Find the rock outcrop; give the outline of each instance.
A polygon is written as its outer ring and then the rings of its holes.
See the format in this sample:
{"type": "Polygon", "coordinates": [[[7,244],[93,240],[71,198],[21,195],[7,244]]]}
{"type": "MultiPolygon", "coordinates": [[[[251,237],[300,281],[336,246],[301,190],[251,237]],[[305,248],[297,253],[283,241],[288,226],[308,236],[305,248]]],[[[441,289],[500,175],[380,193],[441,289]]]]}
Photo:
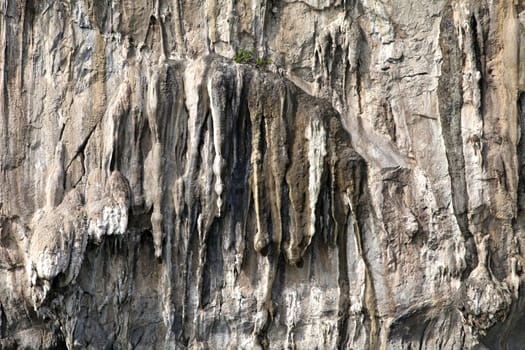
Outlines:
{"type": "Polygon", "coordinates": [[[522,138],[525,114],[525,0],[446,0],[424,1],[315,0],[97,1],[80,0],[50,1],[5,0],[0,5],[0,349],[118,349],[129,348],[336,349],[517,349],[525,343],[524,297],[521,286],[525,232],[525,145],[522,138]]]}

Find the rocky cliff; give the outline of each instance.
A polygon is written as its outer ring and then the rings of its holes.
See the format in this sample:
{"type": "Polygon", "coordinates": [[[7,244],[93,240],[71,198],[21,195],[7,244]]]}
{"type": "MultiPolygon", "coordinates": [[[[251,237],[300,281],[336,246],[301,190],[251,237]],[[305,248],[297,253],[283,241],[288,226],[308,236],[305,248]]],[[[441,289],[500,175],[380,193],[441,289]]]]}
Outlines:
{"type": "Polygon", "coordinates": [[[289,349],[520,349],[525,342],[525,293],[521,288],[525,263],[525,144],[521,134],[525,127],[525,1],[521,0],[278,0],[124,0],[5,0],[0,3],[0,343],[1,349],[289,349]]]}

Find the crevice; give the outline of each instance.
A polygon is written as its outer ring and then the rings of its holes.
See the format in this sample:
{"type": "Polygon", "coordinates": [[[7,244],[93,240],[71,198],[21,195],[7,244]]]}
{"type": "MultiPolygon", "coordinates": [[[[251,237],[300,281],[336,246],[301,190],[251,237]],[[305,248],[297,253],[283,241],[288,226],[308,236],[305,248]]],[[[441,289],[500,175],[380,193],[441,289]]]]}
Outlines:
{"type": "MultiPolygon", "coordinates": [[[[83,177],[85,176],[86,172],[85,156],[83,152],[82,152],[78,155],[81,159],[80,160],[80,164],[82,165],[82,169],[81,174],[76,182],[71,185],[72,188],[76,188],[78,184],[82,182],[83,177]]],[[[64,176],[64,179],[63,188],[66,188],[66,184],[67,176],[64,176]]],[[[67,174],[67,171],[65,171],[65,174],[67,174]]]]}
{"type": "Polygon", "coordinates": [[[480,40],[482,40],[482,33],[478,32],[478,23],[474,14],[470,18],[469,25],[472,32],[471,38],[472,46],[472,50],[474,54],[475,64],[476,70],[480,73],[480,77],[477,87],[480,93],[479,115],[483,118],[485,106],[484,105],[484,97],[486,93],[486,88],[485,73],[484,66],[482,61],[483,55],[480,44],[480,40]]]}
{"type": "Polygon", "coordinates": [[[61,127],[59,135],[59,141],[62,141],[64,133],[65,127],[66,127],[66,123],[64,122],[61,127]]]}
{"type": "Polygon", "coordinates": [[[448,165],[448,171],[450,179],[452,203],[457,222],[460,230],[466,240],[473,235],[469,231],[467,218],[468,196],[465,174],[465,163],[463,151],[463,146],[461,122],[461,110],[463,101],[462,94],[462,75],[456,73],[462,70],[462,56],[459,45],[453,18],[453,9],[448,5],[441,20],[439,41],[443,59],[441,67],[441,75],[438,82],[439,117],[448,165]]]}
{"type": "MultiPolygon", "coordinates": [[[[338,270],[339,268],[338,282],[340,290],[340,295],[338,321],[339,329],[337,345],[339,349],[345,349],[348,345],[349,338],[348,327],[350,302],[349,298],[350,292],[350,283],[348,274],[347,235],[345,234],[337,234],[338,254],[338,270]]],[[[348,225],[348,217],[347,219],[344,226],[348,225]]],[[[332,201],[332,206],[335,205],[332,201]]]]}
{"type": "Polygon", "coordinates": [[[7,333],[7,320],[6,315],[2,304],[0,301],[0,339],[5,338],[7,333]]]}
{"type": "Polygon", "coordinates": [[[75,151],[74,155],[73,155],[65,168],[64,172],[67,173],[74,160],[80,155],[78,154],[84,153],[86,147],[91,137],[100,123],[100,121],[99,120],[92,128],[88,134],[77,148],[75,151]]]}
{"type": "Polygon", "coordinates": [[[517,192],[518,200],[518,218],[525,210],[525,91],[520,91],[517,102],[518,111],[517,115],[518,119],[518,127],[520,131],[521,136],[517,145],[516,151],[518,164],[518,194],[517,192]]]}
{"type": "Polygon", "coordinates": [[[365,313],[365,317],[368,316],[370,323],[370,334],[368,338],[369,349],[375,349],[379,347],[379,336],[381,329],[379,322],[378,315],[377,302],[375,288],[369,261],[365,248],[364,238],[361,232],[366,232],[363,220],[368,217],[367,205],[361,205],[369,202],[369,198],[367,180],[367,171],[364,167],[358,177],[360,180],[356,185],[359,195],[358,202],[352,205],[350,214],[355,216],[354,225],[354,230],[358,247],[358,253],[363,261],[365,268],[365,298],[364,303],[366,306],[365,313]]]}
{"type": "Polygon", "coordinates": [[[183,18],[182,9],[183,7],[179,1],[180,0],[173,0],[174,10],[174,17],[175,25],[174,23],[176,41],[177,47],[177,53],[182,56],[186,51],[184,38],[183,31],[183,27],[184,29],[182,18],[183,18]]]}
{"type": "Polygon", "coordinates": [[[358,113],[360,116],[363,112],[362,99],[363,98],[362,93],[362,88],[361,83],[362,85],[360,70],[361,72],[361,62],[358,58],[355,76],[356,78],[356,89],[358,108],[358,113]]]}
{"type": "Polygon", "coordinates": [[[419,350],[423,350],[425,348],[425,344],[424,346],[426,332],[431,322],[425,322],[422,330],[421,333],[419,341],[419,350]]]}

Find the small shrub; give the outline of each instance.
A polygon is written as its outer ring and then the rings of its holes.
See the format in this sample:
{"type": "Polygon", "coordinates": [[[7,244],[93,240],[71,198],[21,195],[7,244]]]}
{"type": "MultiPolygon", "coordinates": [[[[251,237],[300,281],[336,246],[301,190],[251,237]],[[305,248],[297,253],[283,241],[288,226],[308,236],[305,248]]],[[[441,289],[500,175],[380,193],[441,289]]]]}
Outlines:
{"type": "Polygon", "coordinates": [[[271,63],[271,59],[269,57],[265,56],[266,57],[257,57],[255,61],[256,66],[260,69],[259,70],[263,71],[266,66],[271,63]]]}
{"type": "Polygon", "coordinates": [[[262,57],[256,56],[253,49],[246,50],[241,48],[235,55],[233,59],[236,63],[243,64],[254,64],[261,71],[263,71],[267,65],[271,63],[271,59],[266,56],[262,57]]]}
{"type": "Polygon", "coordinates": [[[237,63],[253,63],[254,61],[254,57],[255,57],[253,49],[248,50],[240,49],[235,55],[233,60],[237,63]]]}

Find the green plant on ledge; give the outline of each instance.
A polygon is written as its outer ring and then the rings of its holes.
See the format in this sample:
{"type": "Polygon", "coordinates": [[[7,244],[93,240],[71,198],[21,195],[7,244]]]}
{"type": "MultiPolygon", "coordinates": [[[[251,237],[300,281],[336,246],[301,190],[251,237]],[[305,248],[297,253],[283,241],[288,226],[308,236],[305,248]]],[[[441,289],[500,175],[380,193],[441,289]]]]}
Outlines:
{"type": "Polygon", "coordinates": [[[237,63],[253,63],[255,55],[254,54],[254,50],[252,49],[248,50],[240,49],[235,55],[233,59],[237,63]]]}
{"type": "Polygon", "coordinates": [[[265,56],[263,57],[257,57],[255,61],[256,66],[260,69],[259,70],[263,71],[267,65],[271,63],[271,59],[269,57],[265,56]]]}
{"type": "Polygon", "coordinates": [[[235,55],[233,59],[235,62],[241,64],[241,63],[248,64],[255,64],[260,71],[264,71],[266,66],[271,63],[271,59],[266,56],[262,57],[256,56],[253,49],[246,50],[241,48],[235,55]]]}

